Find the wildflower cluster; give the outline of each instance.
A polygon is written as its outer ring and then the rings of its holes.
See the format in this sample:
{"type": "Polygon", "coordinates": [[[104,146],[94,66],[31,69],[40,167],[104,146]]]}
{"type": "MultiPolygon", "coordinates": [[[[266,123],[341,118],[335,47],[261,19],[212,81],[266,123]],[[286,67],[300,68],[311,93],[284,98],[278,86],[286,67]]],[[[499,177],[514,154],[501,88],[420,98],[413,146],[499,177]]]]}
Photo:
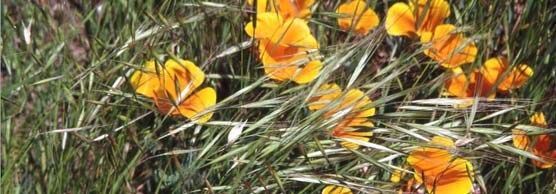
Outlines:
{"type": "MultiPolygon", "coordinates": [[[[522,86],[533,74],[532,68],[525,64],[514,65],[504,56],[494,56],[477,68],[467,64],[474,64],[477,60],[478,49],[473,38],[466,37],[466,33],[455,25],[444,23],[451,15],[450,4],[444,0],[410,0],[406,2],[398,2],[389,7],[383,25],[387,33],[393,37],[401,36],[419,42],[425,55],[445,70],[448,77],[444,82],[444,91],[442,95],[463,98],[485,97],[493,100],[498,92],[503,95],[522,86]]],[[[308,0],[249,0],[248,5],[255,5],[255,21],[248,22],[244,27],[244,31],[254,42],[259,60],[266,76],[276,82],[285,82],[292,81],[298,84],[311,84],[321,73],[324,64],[319,53],[319,43],[312,33],[309,23],[312,14],[311,10],[315,2],[308,0]]],[[[168,59],[163,65],[153,60],[146,62],[141,70],[137,70],[130,79],[131,84],[137,93],[151,98],[156,106],[163,114],[180,115],[199,123],[207,122],[214,114],[210,108],[216,104],[216,91],[211,87],[200,88],[206,78],[202,70],[190,61],[174,59],[168,59]]],[[[323,129],[328,136],[339,141],[341,146],[347,150],[361,149],[361,145],[371,141],[375,125],[371,120],[376,110],[371,100],[362,89],[350,88],[343,89],[337,83],[326,83],[321,85],[316,93],[308,98],[307,108],[313,113],[320,114],[321,122],[332,123],[331,127],[323,129]]],[[[472,192],[476,167],[460,153],[454,141],[448,137],[434,136],[430,142],[414,148],[405,159],[413,171],[413,176],[400,191],[414,191],[417,187],[429,193],[467,193],[472,192]]],[[[338,26],[341,30],[365,37],[370,31],[379,27],[381,18],[363,0],[352,0],[339,5],[336,10],[338,26]]],[[[533,164],[541,168],[549,168],[555,164],[556,150],[550,148],[554,141],[551,135],[542,135],[531,138],[522,130],[513,130],[514,143],[517,148],[531,152],[543,161],[534,160],[533,164]]],[[[349,187],[338,185],[328,185],[321,193],[353,193],[349,187]]],[[[543,115],[539,113],[531,117],[531,122],[538,127],[547,127],[543,115]]],[[[394,172],[393,181],[398,182],[405,173],[394,172]]],[[[461,108],[474,103],[470,101],[461,108]]]]}

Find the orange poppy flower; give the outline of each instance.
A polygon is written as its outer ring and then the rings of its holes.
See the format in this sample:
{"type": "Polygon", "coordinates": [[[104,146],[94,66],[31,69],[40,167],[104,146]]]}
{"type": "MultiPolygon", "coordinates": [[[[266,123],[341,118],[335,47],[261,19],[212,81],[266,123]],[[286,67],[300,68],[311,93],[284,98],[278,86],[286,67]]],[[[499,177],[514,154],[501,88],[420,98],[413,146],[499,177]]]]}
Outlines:
{"type": "Polygon", "coordinates": [[[337,19],[339,25],[342,30],[348,31],[353,27],[354,33],[364,35],[368,33],[372,28],[376,27],[379,23],[379,18],[375,12],[371,9],[367,8],[365,1],[359,0],[353,0],[355,1],[347,2],[342,4],[337,8],[336,13],[346,15],[346,17],[342,17],[337,19]]]}
{"type": "Polygon", "coordinates": [[[310,30],[305,21],[296,18],[284,20],[282,17],[274,13],[264,13],[257,16],[257,28],[253,28],[253,22],[248,23],[245,29],[248,35],[260,40],[258,49],[260,53],[259,57],[264,65],[265,73],[272,79],[279,81],[291,80],[300,84],[307,83],[314,80],[322,67],[322,63],[313,56],[310,51],[317,49],[319,45],[315,38],[311,35],[310,30]]]}
{"type": "Polygon", "coordinates": [[[310,16],[312,11],[308,8],[313,5],[315,1],[313,0],[280,0],[280,2],[278,5],[278,9],[280,14],[285,18],[291,18],[295,17],[300,18],[306,18],[310,16]]]}
{"type": "Polygon", "coordinates": [[[302,84],[310,82],[316,78],[322,67],[322,64],[320,60],[314,60],[313,56],[311,56],[309,52],[311,49],[305,47],[287,46],[283,46],[277,45],[265,40],[261,40],[259,44],[259,56],[263,64],[265,73],[272,79],[279,81],[291,80],[297,83],[302,84]]]}
{"type": "MultiPolygon", "coordinates": [[[[336,128],[332,130],[331,136],[333,137],[340,138],[352,139],[364,142],[369,142],[371,137],[373,136],[373,133],[369,131],[366,131],[366,129],[360,129],[349,127],[336,127],[336,128]]],[[[346,148],[353,149],[357,149],[361,146],[358,144],[346,141],[341,141],[340,145],[346,148]]]]}
{"type": "Polygon", "coordinates": [[[325,84],[320,87],[319,88],[316,95],[310,99],[309,110],[314,111],[320,110],[324,108],[330,103],[334,100],[338,98],[342,95],[342,90],[337,84],[333,83],[331,84],[325,84]]]}
{"type": "Polygon", "coordinates": [[[152,98],[158,108],[163,114],[180,115],[191,119],[196,117],[196,121],[202,123],[207,121],[212,117],[212,113],[201,115],[197,114],[216,103],[216,93],[213,88],[207,87],[195,92],[198,87],[203,83],[205,75],[194,63],[186,60],[178,60],[168,59],[163,66],[154,61],[147,61],[144,65],[144,70],[134,72],[130,79],[131,84],[137,93],[152,98]]]}
{"type": "Polygon", "coordinates": [[[328,185],[323,189],[321,193],[324,194],[353,194],[353,193],[350,188],[342,186],[330,185],[328,185]]]}
{"type": "MultiPolygon", "coordinates": [[[[533,159],[532,163],[539,168],[550,168],[556,165],[556,148],[552,147],[554,141],[556,141],[555,137],[548,134],[545,134],[530,138],[531,137],[526,136],[524,131],[519,129],[512,130],[513,136],[513,143],[515,147],[524,150],[531,150],[531,152],[546,162],[534,160],[533,159]],[[531,143],[535,144],[531,147],[531,143]]],[[[538,112],[529,117],[532,125],[545,128],[547,125],[543,112],[538,112]]]]}
{"type": "Polygon", "coordinates": [[[456,27],[452,25],[448,24],[444,24],[436,27],[433,32],[423,32],[421,36],[421,42],[424,43],[427,48],[424,51],[425,55],[440,63],[444,67],[449,68],[453,68],[467,63],[471,63],[475,61],[475,57],[477,53],[477,49],[472,41],[466,45],[465,40],[463,34],[455,31],[456,27]]]}
{"type": "MultiPolygon", "coordinates": [[[[257,13],[272,12],[277,12],[284,18],[306,18],[311,15],[310,6],[314,4],[314,0],[257,0],[257,13]]],[[[255,0],[248,0],[248,5],[253,5],[255,0]]]]}
{"type": "Polygon", "coordinates": [[[517,148],[522,150],[526,150],[529,148],[530,140],[529,142],[529,137],[525,135],[526,133],[526,132],[520,129],[514,129],[512,130],[513,140],[513,145],[517,148]]]}
{"type": "MultiPolygon", "coordinates": [[[[462,194],[466,194],[470,192],[472,188],[472,184],[473,168],[471,163],[464,159],[453,157],[449,150],[441,148],[431,147],[425,147],[423,148],[419,148],[411,152],[407,160],[408,162],[413,168],[415,172],[414,177],[417,183],[425,184],[426,188],[429,193],[441,193],[462,194]]],[[[450,139],[438,136],[434,136],[432,140],[431,145],[452,149],[456,148],[454,142],[450,139]]]]}
{"type": "Polygon", "coordinates": [[[425,32],[432,32],[438,25],[443,24],[444,19],[450,15],[450,8],[448,3],[443,0],[409,0],[409,5],[405,3],[396,3],[389,8],[385,22],[385,26],[388,34],[395,36],[406,36],[412,38],[417,36],[425,32]]]}
{"type": "Polygon", "coordinates": [[[551,147],[555,140],[556,142],[555,137],[547,134],[545,134],[538,136],[536,140],[535,145],[532,150],[532,153],[540,157],[543,161],[541,161],[533,160],[532,163],[539,168],[550,168],[556,165],[556,148],[552,147],[551,147]]]}
{"type": "Polygon", "coordinates": [[[483,78],[482,74],[478,70],[473,70],[468,78],[460,67],[452,68],[451,71],[452,77],[444,82],[444,88],[448,91],[443,95],[452,96],[456,96],[460,98],[482,97],[486,97],[490,99],[494,99],[497,93],[493,92],[487,96],[488,92],[492,88],[492,84],[483,78]]]}
{"type": "MultiPolygon", "coordinates": [[[[513,67],[507,76],[503,77],[497,88],[500,91],[505,92],[509,90],[521,87],[527,80],[527,79],[533,75],[533,71],[528,65],[524,64],[520,64],[519,66],[513,67]]],[[[481,72],[484,78],[489,82],[494,84],[509,68],[508,60],[503,57],[498,57],[496,58],[492,58],[486,61],[482,67],[481,72]]]]}
{"type": "Polygon", "coordinates": [[[331,102],[338,100],[338,105],[333,107],[326,111],[323,115],[324,119],[329,119],[339,112],[349,110],[340,126],[366,126],[371,127],[373,126],[372,122],[368,121],[368,117],[374,116],[375,112],[375,108],[366,108],[366,106],[373,102],[361,90],[355,89],[351,89],[342,96],[342,89],[336,84],[325,84],[319,88],[317,96],[310,99],[309,110],[316,111],[323,109],[331,102]]]}
{"type": "MultiPolygon", "coordinates": [[[[336,84],[325,84],[319,88],[317,96],[310,99],[309,109],[312,111],[317,111],[322,109],[332,102],[338,101],[336,106],[332,107],[323,114],[323,119],[331,119],[337,114],[343,111],[348,111],[343,117],[339,123],[331,132],[332,137],[353,139],[361,141],[369,141],[373,133],[352,127],[372,127],[375,125],[367,118],[375,115],[375,108],[366,108],[372,102],[361,90],[355,89],[349,90],[343,97],[341,88],[336,84]]],[[[348,148],[355,149],[359,148],[359,145],[351,142],[341,142],[341,145],[348,148]]]]}
{"type": "Polygon", "coordinates": [[[443,95],[456,96],[462,98],[468,98],[477,96],[492,99],[496,97],[496,91],[491,92],[487,97],[487,94],[499,79],[502,79],[496,89],[501,92],[506,92],[510,89],[514,89],[522,86],[529,77],[532,76],[533,72],[529,66],[522,64],[518,67],[514,67],[507,77],[501,78],[504,72],[508,70],[507,60],[504,58],[493,58],[486,61],[484,65],[480,69],[473,69],[469,77],[469,78],[464,74],[462,69],[458,67],[451,69],[452,77],[445,81],[444,87],[448,91],[443,95]]]}

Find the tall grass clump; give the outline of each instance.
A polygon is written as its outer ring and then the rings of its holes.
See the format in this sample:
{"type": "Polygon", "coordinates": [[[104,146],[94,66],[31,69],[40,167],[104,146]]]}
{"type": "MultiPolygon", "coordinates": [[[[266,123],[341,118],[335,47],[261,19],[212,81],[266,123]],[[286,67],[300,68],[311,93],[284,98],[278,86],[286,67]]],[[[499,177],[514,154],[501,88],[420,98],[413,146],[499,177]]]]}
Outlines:
{"type": "Polygon", "coordinates": [[[469,1],[443,0],[339,0],[285,0],[209,1],[187,0],[146,1],[4,0],[1,5],[1,177],[1,193],[399,193],[556,193],[556,5],[550,0],[473,0],[469,1]]]}

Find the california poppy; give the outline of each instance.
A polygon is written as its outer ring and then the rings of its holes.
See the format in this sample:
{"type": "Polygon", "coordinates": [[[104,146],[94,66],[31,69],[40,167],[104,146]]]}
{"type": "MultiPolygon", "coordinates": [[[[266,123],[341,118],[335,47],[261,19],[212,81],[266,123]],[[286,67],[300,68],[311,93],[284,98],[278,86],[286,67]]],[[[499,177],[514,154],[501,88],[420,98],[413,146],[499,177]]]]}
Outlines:
{"type": "Polygon", "coordinates": [[[455,149],[455,143],[450,139],[438,136],[435,136],[430,143],[436,147],[425,147],[419,148],[411,152],[407,160],[408,162],[413,168],[415,172],[414,177],[417,183],[425,183],[426,189],[429,193],[437,193],[466,194],[470,192],[472,188],[472,184],[473,168],[471,163],[464,159],[454,157],[448,149],[455,149]]]}
{"type": "Polygon", "coordinates": [[[343,3],[337,8],[336,13],[345,15],[347,17],[342,17],[337,19],[339,25],[342,30],[348,31],[353,27],[354,33],[363,35],[368,33],[372,28],[376,27],[379,23],[379,19],[376,13],[371,9],[367,8],[365,1],[359,0],[352,0],[354,1],[343,3]]]}
{"type": "Polygon", "coordinates": [[[451,78],[445,81],[444,88],[448,91],[443,95],[452,96],[456,96],[460,98],[482,97],[486,97],[490,99],[495,98],[497,92],[493,91],[489,94],[489,92],[492,88],[492,84],[483,78],[482,74],[476,69],[472,70],[469,77],[463,72],[462,68],[458,67],[456,68],[450,69],[451,74],[451,78]]]}
{"type": "MultiPolygon", "coordinates": [[[[284,18],[306,18],[311,15],[310,6],[314,4],[314,0],[257,0],[257,13],[272,12],[276,12],[284,18]]],[[[248,5],[253,5],[255,0],[248,0],[248,5]]]]}
{"type": "Polygon", "coordinates": [[[462,98],[479,97],[486,97],[492,100],[496,95],[496,91],[502,92],[506,92],[510,89],[520,88],[534,72],[527,64],[522,64],[517,67],[512,68],[511,72],[506,76],[502,77],[507,70],[508,72],[508,63],[506,59],[502,57],[497,58],[492,58],[486,61],[484,65],[479,69],[473,69],[468,78],[463,71],[462,68],[458,67],[450,69],[452,77],[445,82],[444,86],[447,91],[444,95],[455,96],[462,98]],[[499,79],[500,81],[497,87],[493,90],[494,85],[499,79]]]}
{"type": "MultiPolygon", "coordinates": [[[[524,131],[519,129],[512,130],[513,136],[513,143],[515,147],[521,149],[526,150],[530,150],[534,154],[544,160],[544,162],[535,160],[532,161],[533,165],[534,165],[540,168],[550,168],[556,165],[556,148],[552,147],[554,141],[556,141],[555,137],[549,134],[543,134],[538,136],[530,137],[526,136],[524,131]],[[532,143],[535,144],[531,146],[532,143]]],[[[532,125],[539,127],[546,128],[547,124],[543,112],[537,112],[530,117],[530,121],[532,125]]]]}
{"type": "Polygon", "coordinates": [[[466,43],[466,40],[462,33],[456,31],[456,27],[449,24],[438,25],[432,32],[423,32],[421,35],[421,41],[425,47],[424,54],[441,64],[441,66],[448,68],[453,68],[467,63],[471,63],[475,61],[475,57],[477,53],[477,49],[473,42],[466,43]]]}
{"type": "Polygon", "coordinates": [[[486,61],[484,65],[481,68],[481,72],[484,78],[489,82],[494,84],[501,78],[501,82],[497,85],[497,89],[502,92],[505,92],[511,89],[519,88],[525,83],[527,79],[533,75],[533,70],[529,66],[525,64],[521,64],[516,67],[513,67],[510,72],[506,76],[502,77],[505,72],[509,70],[509,63],[507,59],[503,57],[499,57],[495,58],[492,58],[486,61]]]}
{"type": "MultiPolygon", "coordinates": [[[[366,129],[359,129],[351,127],[343,126],[338,126],[332,130],[331,136],[334,137],[339,138],[343,138],[356,140],[364,142],[368,142],[373,135],[374,134],[366,129]]],[[[341,141],[340,145],[346,148],[354,149],[358,149],[361,145],[352,142],[346,141],[341,141]]]]}
{"type": "Polygon", "coordinates": [[[409,4],[400,2],[393,5],[388,10],[385,22],[385,26],[388,34],[395,36],[406,36],[412,38],[420,35],[425,32],[432,32],[438,25],[443,24],[444,19],[450,15],[450,8],[448,3],[443,0],[409,0],[409,4]]]}
{"type": "Polygon", "coordinates": [[[339,112],[348,110],[348,113],[344,115],[342,122],[339,126],[364,126],[371,127],[374,125],[367,119],[375,114],[375,108],[366,108],[372,101],[361,90],[355,89],[350,90],[343,95],[341,88],[336,84],[325,84],[320,87],[316,96],[310,99],[309,110],[315,111],[323,109],[331,102],[337,100],[338,104],[326,111],[323,115],[324,119],[329,119],[339,112]]]}
{"type": "Polygon", "coordinates": [[[291,18],[295,17],[300,18],[306,18],[310,16],[311,14],[310,6],[314,4],[315,0],[280,0],[280,2],[278,5],[278,10],[280,14],[282,17],[287,18],[291,18]]]}
{"type": "MultiPolygon", "coordinates": [[[[341,116],[340,120],[336,126],[331,132],[332,137],[353,139],[361,141],[369,141],[373,133],[364,129],[360,129],[356,127],[372,127],[375,125],[367,118],[375,115],[375,108],[368,108],[367,106],[372,102],[361,90],[355,89],[350,90],[343,95],[341,88],[336,84],[325,84],[320,87],[316,96],[310,99],[309,109],[313,111],[317,111],[327,107],[328,104],[335,101],[338,103],[323,113],[323,119],[330,119],[345,111],[344,115],[338,115],[341,116]]],[[[359,145],[349,142],[341,142],[341,145],[345,147],[355,149],[359,148],[359,145]]]]}
{"type": "Polygon", "coordinates": [[[324,194],[353,194],[353,193],[350,188],[342,186],[330,185],[328,185],[323,189],[321,193],[324,194]]]}
{"type": "Polygon", "coordinates": [[[264,66],[265,72],[270,78],[278,81],[291,80],[301,84],[312,81],[317,75],[322,67],[322,63],[315,56],[312,51],[316,50],[319,46],[317,41],[311,34],[310,30],[305,21],[296,18],[284,19],[281,16],[274,13],[257,14],[257,28],[255,29],[252,22],[248,23],[245,29],[248,35],[259,40],[259,56],[264,66]]]}
{"type": "Polygon", "coordinates": [[[144,70],[139,70],[134,72],[130,79],[131,84],[137,93],[152,98],[160,111],[165,114],[180,115],[191,119],[196,117],[196,121],[202,123],[207,121],[212,117],[212,113],[208,113],[203,115],[197,115],[201,112],[216,103],[216,93],[214,89],[210,87],[206,87],[197,91],[197,88],[203,83],[205,76],[203,72],[191,61],[183,60],[177,60],[169,59],[162,65],[154,61],[147,61],[144,65],[144,70]]]}

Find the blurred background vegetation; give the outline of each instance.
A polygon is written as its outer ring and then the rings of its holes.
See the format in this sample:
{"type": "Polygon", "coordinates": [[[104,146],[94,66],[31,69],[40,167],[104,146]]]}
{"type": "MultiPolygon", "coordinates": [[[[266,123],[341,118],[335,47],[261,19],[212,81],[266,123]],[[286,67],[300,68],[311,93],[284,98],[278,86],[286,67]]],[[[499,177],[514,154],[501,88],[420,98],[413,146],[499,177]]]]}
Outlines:
{"type": "MultiPolygon", "coordinates": [[[[348,184],[365,192],[396,192],[405,182],[392,183],[389,178],[394,169],[405,165],[405,156],[414,146],[426,143],[420,138],[446,133],[468,143],[458,147],[458,153],[472,162],[476,171],[476,186],[484,193],[556,193],[556,169],[539,170],[531,165],[528,154],[513,148],[511,144],[511,128],[529,124],[529,115],[539,110],[546,114],[549,128],[554,128],[556,121],[556,4],[551,0],[450,0],[452,13],[447,22],[463,28],[476,42],[479,51],[476,62],[470,67],[478,67],[490,57],[507,56],[513,64],[525,63],[531,65],[535,73],[525,86],[506,95],[499,95],[497,100],[458,110],[445,104],[449,98],[439,96],[447,73],[422,53],[420,42],[387,35],[382,25],[366,36],[357,36],[342,31],[337,27],[335,10],[342,1],[323,0],[316,3],[309,24],[320,45],[319,51],[324,61],[323,73],[314,81],[306,85],[274,82],[266,78],[249,39],[242,28],[252,17],[253,11],[244,1],[112,0],[3,0],[1,31],[1,149],[2,193],[319,193],[327,183],[348,184]],[[192,60],[207,73],[208,84],[217,89],[219,102],[212,121],[202,125],[189,125],[187,119],[166,117],[158,113],[150,100],[135,94],[127,81],[131,72],[147,60],[155,58],[162,60],[171,56],[192,60]],[[343,87],[363,89],[379,112],[372,119],[376,125],[371,143],[382,146],[349,151],[342,148],[323,130],[329,126],[306,108],[306,100],[322,83],[337,82],[343,87]],[[229,143],[229,131],[245,124],[240,138],[229,143]]],[[[369,0],[368,4],[375,9],[383,22],[387,8],[397,1],[369,0]]]]}

